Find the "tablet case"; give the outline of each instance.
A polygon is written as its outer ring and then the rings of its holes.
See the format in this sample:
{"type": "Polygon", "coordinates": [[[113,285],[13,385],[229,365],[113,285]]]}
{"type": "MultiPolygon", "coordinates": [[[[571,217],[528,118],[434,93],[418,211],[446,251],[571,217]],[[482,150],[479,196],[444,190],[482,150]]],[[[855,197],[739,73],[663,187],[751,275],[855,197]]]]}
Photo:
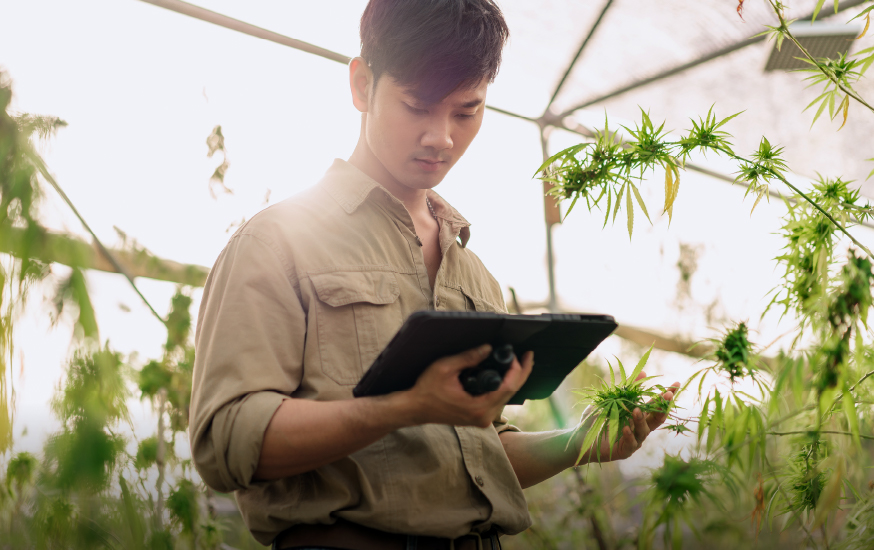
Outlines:
{"type": "Polygon", "coordinates": [[[577,366],[606,338],[618,327],[615,321],[610,315],[574,314],[514,315],[493,313],[421,311],[412,314],[365,374],[353,391],[355,397],[382,395],[412,388],[421,373],[437,359],[462,352],[486,343],[494,345],[510,343],[519,358],[528,350],[534,350],[534,369],[524,385],[508,404],[521,404],[527,399],[543,399],[552,394],[571,371],[577,366]]]}

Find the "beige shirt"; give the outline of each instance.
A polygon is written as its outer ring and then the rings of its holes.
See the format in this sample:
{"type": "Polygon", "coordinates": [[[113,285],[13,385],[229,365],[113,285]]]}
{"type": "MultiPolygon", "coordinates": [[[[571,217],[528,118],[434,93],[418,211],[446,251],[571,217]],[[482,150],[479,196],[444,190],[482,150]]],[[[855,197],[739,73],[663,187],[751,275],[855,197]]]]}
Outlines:
{"type": "Polygon", "coordinates": [[[497,434],[510,427],[500,418],[489,428],[425,425],[400,429],[352,455],[307,473],[269,482],[252,481],[266,427],[281,401],[291,398],[322,400],[351,399],[353,387],[410,314],[418,310],[505,311],[500,286],[467,246],[470,224],[434,192],[428,192],[440,223],[439,240],[443,256],[432,292],[415,227],[404,205],[373,180],[345,161],[336,160],[317,187],[262,211],[237,231],[217,260],[205,285],[197,329],[190,434],[194,464],[206,483],[218,491],[235,492],[243,518],[257,540],[266,544],[287,527],[300,523],[333,523],[338,517],[387,532],[454,537],[495,527],[510,535],[530,526],[526,501],[497,434]]]}

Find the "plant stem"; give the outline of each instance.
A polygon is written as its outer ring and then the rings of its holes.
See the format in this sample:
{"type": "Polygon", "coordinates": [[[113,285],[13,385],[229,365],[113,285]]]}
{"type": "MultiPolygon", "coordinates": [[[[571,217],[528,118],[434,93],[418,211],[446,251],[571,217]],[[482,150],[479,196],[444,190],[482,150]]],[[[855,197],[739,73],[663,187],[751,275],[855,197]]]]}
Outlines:
{"type": "MultiPolygon", "coordinates": [[[[797,430],[799,431],[778,432],[772,431],[764,432],[771,435],[796,435],[807,434],[813,432],[825,434],[834,434],[838,435],[855,436],[851,432],[828,430],[797,430]]],[[[874,436],[871,436],[860,434],[859,437],[865,439],[874,440],[874,436]]]]}
{"type": "MultiPolygon", "coordinates": [[[[772,176],[779,180],[786,185],[819,211],[828,219],[855,244],[865,252],[870,257],[874,260],[874,254],[866,246],[861,243],[840,224],[834,217],[823,209],[819,204],[814,201],[794,185],[778,172],[770,168],[765,168],[770,172],[772,176]]],[[[759,165],[759,164],[745,158],[737,155],[730,150],[719,147],[715,147],[716,150],[725,154],[736,161],[759,165]]],[[[676,145],[679,143],[673,143],[670,145],[676,145]]]]}
{"type": "Polygon", "coordinates": [[[873,112],[874,108],[870,105],[855,92],[851,89],[846,87],[840,81],[823,69],[817,61],[812,56],[809,52],[795,37],[790,31],[781,11],[772,0],[768,0],[769,3],[780,21],[782,34],[787,37],[795,44],[808,60],[812,62],[826,77],[834,83],[836,87],[873,112]]]}
{"type": "MultiPolygon", "coordinates": [[[[818,547],[812,534],[805,524],[799,513],[795,510],[789,509],[795,517],[797,522],[801,526],[814,548],[817,549],[818,547]]],[[[776,479],[776,474],[774,469],[767,457],[767,452],[763,452],[762,455],[764,463],[769,471],[768,473],[776,479]]],[[[783,488],[781,483],[777,483],[777,488],[787,503],[791,500],[783,488]]]]}
{"type": "Polygon", "coordinates": [[[865,380],[873,375],[874,375],[874,369],[863,376],[852,386],[849,389],[850,392],[854,391],[858,385],[862,383],[865,380]]]}

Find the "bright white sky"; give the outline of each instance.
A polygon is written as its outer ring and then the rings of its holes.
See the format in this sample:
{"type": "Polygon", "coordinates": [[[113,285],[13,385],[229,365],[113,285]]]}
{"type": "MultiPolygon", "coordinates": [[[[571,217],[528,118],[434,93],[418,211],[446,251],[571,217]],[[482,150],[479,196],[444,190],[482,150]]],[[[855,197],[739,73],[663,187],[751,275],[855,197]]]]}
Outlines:
{"type": "MultiPolygon", "coordinates": [[[[69,123],[45,150],[46,161],[69,196],[101,238],[109,245],[116,243],[115,225],[160,257],[210,266],[226,242],[230,225],[261,210],[268,190],[272,204],[314,184],[335,157],[348,158],[358,136],[359,118],[348,97],[345,66],[210,25],[133,0],[29,1],[0,0],[0,64],[14,80],[15,111],[59,116],[69,123]],[[210,198],[207,181],[219,160],[206,158],[206,137],[216,124],[222,125],[231,164],[226,181],[235,194],[210,198]]],[[[623,218],[601,230],[602,214],[589,215],[582,205],[555,231],[556,279],[561,303],[569,310],[612,313],[619,322],[692,339],[711,337],[728,321],[746,320],[761,332],[754,338],[766,344],[791,326],[777,326],[775,316],[758,321],[777,279],[773,260],[783,244],[775,235],[783,205],[761,203],[752,218],[742,189],[690,172],[684,176],[670,229],[666,216],[658,216],[664,193],[660,174],[642,188],[655,224],[651,226],[637,210],[634,238],[629,242],[623,218]],[[692,299],[681,312],[676,306],[679,243],[700,247],[698,270],[692,280],[692,299]],[[703,313],[710,305],[712,314],[709,325],[703,313]]],[[[513,286],[523,302],[544,302],[547,296],[544,226],[540,183],[530,178],[542,159],[535,125],[488,112],[481,134],[438,190],[473,223],[471,246],[505,288],[513,286]]],[[[54,424],[46,405],[61,378],[70,340],[69,325],[50,330],[43,305],[37,300],[17,330],[17,348],[23,360],[14,373],[17,396],[17,448],[37,451],[54,424]]],[[[350,55],[358,49],[357,23],[364,0],[335,1],[327,11],[322,3],[201,1],[205,7],[350,55]]],[[[138,354],[141,362],[158,356],[165,334],[119,275],[90,272],[89,281],[103,338],[119,351],[138,354]]],[[[526,86],[517,69],[522,53],[511,43],[505,57],[512,78],[497,81],[490,92],[490,104],[543,107],[553,86],[526,86]]],[[[84,235],[81,226],[50,191],[42,214],[50,228],[84,235]]],[[[671,372],[668,382],[691,373],[690,360],[667,354],[654,354],[650,371],[671,372]]],[[[166,312],[175,285],[140,279],[138,284],[160,313],[166,312]]],[[[155,426],[147,406],[131,403],[139,435],[149,435],[155,426]]],[[[512,30],[523,25],[524,1],[502,2],[512,30]]],[[[574,144],[574,136],[555,132],[551,150],[574,144]]],[[[623,353],[620,343],[610,341],[601,352],[623,353]]],[[[863,241],[874,246],[870,230],[856,231],[863,241]]],[[[627,468],[653,460],[641,457],[627,468]]],[[[579,117],[603,117],[598,110],[579,117]]]]}

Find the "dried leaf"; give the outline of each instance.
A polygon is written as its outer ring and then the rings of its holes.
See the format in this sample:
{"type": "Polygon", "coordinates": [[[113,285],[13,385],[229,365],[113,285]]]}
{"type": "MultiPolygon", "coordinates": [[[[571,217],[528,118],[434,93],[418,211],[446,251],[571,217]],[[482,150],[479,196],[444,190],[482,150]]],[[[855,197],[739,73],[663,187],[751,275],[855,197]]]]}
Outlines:
{"type": "Polygon", "coordinates": [[[849,97],[850,96],[846,95],[839,108],[843,113],[843,122],[839,130],[839,131],[843,128],[847,121],[848,115],[849,101],[849,97]]]}
{"type": "Polygon", "coordinates": [[[673,198],[673,173],[671,169],[670,165],[665,167],[665,199],[664,212],[668,212],[672,204],[673,198]]]}
{"type": "Polygon", "coordinates": [[[870,11],[866,16],[866,24],[861,34],[857,37],[856,36],[856,40],[863,38],[866,34],[870,26],[870,11]]]}

